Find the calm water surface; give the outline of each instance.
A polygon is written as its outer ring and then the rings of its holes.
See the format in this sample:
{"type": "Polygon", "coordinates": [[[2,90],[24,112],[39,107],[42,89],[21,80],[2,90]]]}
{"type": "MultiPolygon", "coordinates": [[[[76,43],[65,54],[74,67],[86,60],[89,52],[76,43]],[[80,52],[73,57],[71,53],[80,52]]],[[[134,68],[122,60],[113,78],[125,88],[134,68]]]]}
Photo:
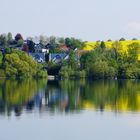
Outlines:
{"type": "Polygon", "coordinates": [[[58,81],[36,80],[14,81],[16,80],[2,80],[1,78],[0,83],[0,140],[94,140],[136,140],[140,139],[140,81],[136,80],[121,80],[117,81],[113,80],[107,81],[100,80],[92,81],[81,80],[79,81],[68,80],[58,81]]]}

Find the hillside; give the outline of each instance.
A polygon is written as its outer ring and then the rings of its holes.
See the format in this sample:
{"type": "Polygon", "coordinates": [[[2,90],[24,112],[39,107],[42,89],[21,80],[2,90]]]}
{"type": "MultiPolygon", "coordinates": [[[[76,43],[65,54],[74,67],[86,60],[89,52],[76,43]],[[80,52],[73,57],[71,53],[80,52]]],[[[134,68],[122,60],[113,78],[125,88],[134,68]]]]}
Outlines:
{"type": "MultiPolygon", "coordinates": [[[[127,53],[127,51],[131,44],[136,43],[140,45],[140,40],[127,40],[123,41],[108,41],[104,42],[106,47],[109,48],[118,47],[119,52],[122,53],[127,53]]],[[[102,42],[86,42],[84,48],[84,50],[89,51],[93,50],[96,46],[100,44],[102,42]]],[[[138,60],[140,60],[140,53],[138,56],[138,60]]]]}
{"type": "MultiPolygon", "coordinates": [[[[128,46],[133,43],[137,43],[140,44],[140,40],[127,40],[125,41],[118,41],[120,43],[121,48],[123,51],[127,50],[128,46]]],[[[84,48],[84,50],[89,50],[89,51],[94,49],[95,48],[97,43],[101,44],[99,43],[101,42],[86,42],[84,48]]],[[[112,48],[114,43],[117,42],[117,41],[106,41],[105,44],[107,48],[112,48]]]]}

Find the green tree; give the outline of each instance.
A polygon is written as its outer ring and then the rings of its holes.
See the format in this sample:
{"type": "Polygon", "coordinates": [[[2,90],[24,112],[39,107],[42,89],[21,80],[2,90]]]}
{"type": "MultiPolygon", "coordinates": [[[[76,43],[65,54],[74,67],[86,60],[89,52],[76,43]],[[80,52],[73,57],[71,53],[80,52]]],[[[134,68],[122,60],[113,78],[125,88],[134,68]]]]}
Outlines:
{"type": "Polygon", "coordinates": [[[7,39],[7,38],[5,34],[1,34],[3,35],[0,35],[0,43],[3,47],[7,47],[8,46],[7,42],[8,44],[7,39]]]}
{"type": "Polygon", "coordinates": [[[70,51],[69,56],[69,66],[73,69],[77,69],[78,67],[78,63],[76,55],[74,51],[70,51]]]}
{"type": "Polygon", "coordinates": [[[7,36],[7,40],[10,44],[13,40],[12,33],[9,32],[7,36]]]}
{"type": "Polygon", "coordinates": [[[0,67],[2,65],[3,59],[3,55],[1,51],[0,52],[0,67]]]}
{"type": "Polygon", "coordinates": [[[100,48],[104,50],[106,47],[105,43],[104,42],[103,40],[100,45],[100,48]]]}
{"type": "Polygon", "coordinates": [[[138,60],[138,56],[140,53],[140,44],[138,43],[133,43],[129,45],[128,48],[128,62],[134,62],[138,60]]]}

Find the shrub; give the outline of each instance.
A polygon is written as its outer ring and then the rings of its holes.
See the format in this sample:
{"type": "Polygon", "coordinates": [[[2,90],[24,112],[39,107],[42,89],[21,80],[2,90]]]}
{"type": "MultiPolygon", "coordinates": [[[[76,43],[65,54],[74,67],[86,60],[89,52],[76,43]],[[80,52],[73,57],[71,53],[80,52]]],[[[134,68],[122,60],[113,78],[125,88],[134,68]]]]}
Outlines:
{"type": "Polygon", "coordinates": [[[5,78],[6,76],[5,71],[2,69],[0,69],[0,78],[5,78]]]}
{"type": "Polygon", "coordinates": [[[40,78],[47,78],[48,76],[48,75],[47,71],[41,70],[39,70],[36,75],[35,77],[40,78]]]}

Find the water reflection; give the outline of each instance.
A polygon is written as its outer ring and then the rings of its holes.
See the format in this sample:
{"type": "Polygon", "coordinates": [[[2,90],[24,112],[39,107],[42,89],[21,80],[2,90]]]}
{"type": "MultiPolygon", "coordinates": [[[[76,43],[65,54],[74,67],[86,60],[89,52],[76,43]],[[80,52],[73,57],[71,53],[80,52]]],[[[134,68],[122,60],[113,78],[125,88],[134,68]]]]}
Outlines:
{"type": "Polygon", "coordinates": [[[117,80],[119,81],[112,80],[108,81],[102,80],[90,81],[82,80],[78,81],[70,80],[59,81],[55,81],[39,80],[33,80],[29,79],[29,80],[20,81],[8,80],[0,80],[0,115],[6,115],[10,116],[13,111],[16,116],[20,116],[25,109],[27,113],[36,110],[40,113],[44,112],[55,113],[72,113],[79,112],[82,110],[92,109],[97,110],[104,111],[123,112],[129,112],[127,111],[136,112],[140,112],[140,81],[136,80],[117,80]]]}

